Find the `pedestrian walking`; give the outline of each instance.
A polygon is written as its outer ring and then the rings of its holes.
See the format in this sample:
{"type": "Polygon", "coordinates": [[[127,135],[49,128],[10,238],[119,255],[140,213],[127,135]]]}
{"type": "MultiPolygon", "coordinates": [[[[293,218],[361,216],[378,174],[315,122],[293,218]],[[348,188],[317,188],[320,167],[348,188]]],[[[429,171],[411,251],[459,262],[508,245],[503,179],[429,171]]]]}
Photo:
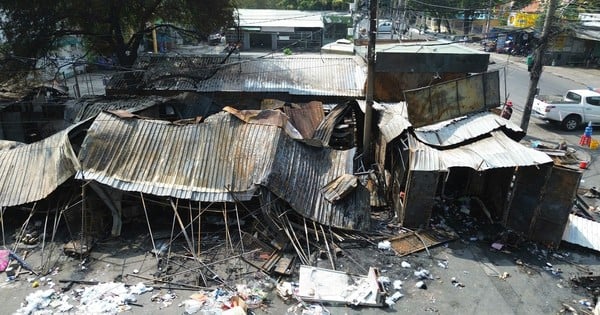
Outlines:
{"type": "Polygon", "coordinates": [[[526,60],[528,71],[528,72],[532,72],[531,71],[534,61],[533,53],[532,53],[528,55],[526,60]]]}

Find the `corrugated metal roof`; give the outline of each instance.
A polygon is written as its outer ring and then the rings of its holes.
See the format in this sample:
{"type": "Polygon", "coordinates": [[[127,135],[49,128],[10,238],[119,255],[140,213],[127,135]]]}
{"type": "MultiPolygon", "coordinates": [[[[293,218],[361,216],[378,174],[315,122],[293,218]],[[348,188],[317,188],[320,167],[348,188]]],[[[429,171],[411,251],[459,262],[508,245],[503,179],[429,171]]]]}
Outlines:
{"type": "Polygon", "coordinates": [[[46,197],[69,178],[74,175],[80,165],[69,141],[68,132],[80,125],[75,125],[36,143],[16,147],[12,149],[0,150],[0,207],[15,206],[40,200],[46,197]]]}
{"type": "Polygon", "coordinates": [[[323,104],[317,101],[313,101],[306,104],[292,104],[289,106],[282,106],[283,110],[288,117],[293,126],[296,128],[305,139],[312,139],[316,129],[324,118],[323,104]]]}
{"type": "Polygon", "coordinates": [[[80,179],[94,180],[121,190],[130,191],[138,191],[155,195],[203,201],[221,201],[250,200],[256,188],[255,184],[265,177],[280,135],[278,127],[243,123],[232,115],[223,113],[211,116],[203,124],[185,125],[175,125],[164,121],[137,119],[121,119],[107,113],[101,113],[90,127],[82,145],[79,157],[82,162],[82,171],[75,176],[80,179]],[[230,195],[229,190],[236,194],[235,198],[230,195]]]}
{"type": "Polygon", "coordinates": [[[338,151],[324,148],[314,149],[288,137],[284,130],[276,126],[245,123],[229,113],[221,113],[208,117],[204,123],[180,126],[164,122],[139,119],[121,119],[108,113],[101,113],[89,129],[79,156],[83,169],[75,176],[80,179],[94,180],[121,190],[136,191],[157,195],[200,201],[231,202],[250,199],[259,185],[264,185],[291,205],[294,210],[321,223],[346,228],[364,228],[364,223],[356,219],[369,214],[366,206],[368,195],[362,200],[361,190],[335,204],[328,203],[318,190],[343,174],[352,173],[354,150],[338,151]],[[236,194],[234,199],[230,193],[236,194]]]}
{"type": "Polygon", "coordinates": [[[348,111],[352,110],[352,105],[356,103],[352,101],[348,101],[348,102],[341,104],[336,105],[329,114],[328,113],[317,127],[313,135],[313,139],[318,140],[308,143],[315,146],[328,146],[330,141],[332,137],[335,126],[341,122],[348,111]]]}
{"type": "Polygon", "coordinates": [[[443,147],[456,145],[471,139],[475,139],[492,131],[507,128],[514,132],[517,138],[516,140],[520,140],[525,134],[520,127],[510,121],[490,112],[482,112],[476,114],[446,121],[436,124],[417,128],[414,132],[418,139],[430,145],[443,147]]]}
{"type": "MultiPolygon", "coordinates": [[[[508,120],[504,119],[497,115],[487,111],[446,121],[431,125],[421,127],[414,129],[415,136],[421,141],[429,145],[441,147],[455,146],[467,141],[472,140],[487,134],[492,131],[504,128],[510,130],[514,140],[519,140],[525,135],[520,127],[508,120]]],[[[408,121],[405,101],[397,103],[376,103],[373,108],[379,112],[379,118],[378,127],[385,141],[389,143],[403,132],[411,127],[411,123],[408,121]]]]}
{"type": "Polygon", "coordinates": [[[600,251],[600,223],[571,214],[569,215],[568,221],[561,240],[598,251],[600,251]]]}
{"type": "Polygon", "coordinates": [[[237,11],[239,15],[239,27],[267,27],[274,28],[278,27],[285,28],[324,28],[323,17],[322,19],[323,12],[317,11],[282,10],[264,9],[238,9],[237,11]]]}
{"type": "Polygon", "coordinates": [[[409,146],[411,151],[410,166],[411,170],[428,171],[446,171],[452,167],[469,167],[479,171],[496,168],[509,167],[538,165],[548,163],[552,163],[552,159],[544,153],[524,146],[513,140],[500,131],[492,131],[488,137],[472,143],[463,145],[457,148],[445,150],[438,150],[427,145],[417,140],[411,135],[409,135],[409,146]]]}
{"type": "Polygon", "coordinates": [[[334,57],[315,55],[285,55],[266,58],[230,58],[222,65],[223,57],[178,56],[142,58],[136,67],[139,71],[138,75],[130,74],[115,75],[107,87],[107,90],[137,88],[148,90],[182,90],[202,92],[277,92],[298,95],[358,97],[364,96],[364,83],[366,79],[366,66],[363,60],[354,56],[334,57]]]}
{"type": "Polygon", "coordinates": [[[117,98],[113,97],[98,96],[84,97],[66,102],[65,119],[71,123],[75,123],[94,117],[103,111],[116,110],[126,110],[132,112],[140,111],[165,102],[169,99],[168,98],[157,96],[149,96],[121,97],[117,98]]]}
{"type": "Polygon", "coordinates": [[[379,112],[379,119],[378,126],[384,140],[388,143],[390,142],[411,126],[410,122],[408,121],[406,107],[406,102],[402,102],[398,103],[374,103],[373,108],[379,112]]]}
{"type": "Polygon", "coordinates": [[[332,204],[325,199],[319,190],[343,174],[352,174],[355,149],[341,151],[324,148],[312,148],[299,143],[287,137],[281,137],[274,163],[265,185],[273,193],[289,203],[293,209],[305,216],[324,224],[349,229],[364,230],[369,228],[369,194],[364,186],[358,186],[349,196],[332,204]]]}

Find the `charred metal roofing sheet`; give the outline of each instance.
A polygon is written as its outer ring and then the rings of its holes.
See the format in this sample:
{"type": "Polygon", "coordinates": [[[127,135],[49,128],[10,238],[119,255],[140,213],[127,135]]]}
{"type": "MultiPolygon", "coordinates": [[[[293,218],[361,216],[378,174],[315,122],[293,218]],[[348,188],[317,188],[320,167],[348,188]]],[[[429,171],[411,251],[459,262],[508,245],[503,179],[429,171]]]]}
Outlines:
{"type": "Polygon", "coordinates": [[[289,138],[283,129],[273,126],[245,123],[229,113],[221,113],[207,118],[204,123],[180,126],[164,122],[139,119],[121,119],[107,113],[101,113],[92,124],[83,143],[79,158],[82,162],[82,170],[77,174],[77,178],[97,181],[121,190],[136,191],[164,196],[203,201],[223,201],[250,200],[259,184],[264,185],[291,205],[295,210],[324,224],[347,228],[365,228],[363,218],[368,212],[368,195],[364,195],[360,189],[340,202],[331,205],[320,193],[319,189],[343,174],[352,173],[354,150],[340,151],[324,148],[314,148],[289,138]]]}
{"type": "Polygon", "coordinates": [[[388,143],[390,142],[411,126],[410,122],[408,121],[406,107],[406,103],[404,102],[392,104],[390,103],[375,103],[373,108],[379,112],[379,118],[378,127],[385,141],[388,143]]]}
{"type": "Polygon", "coordinates": [[[496,168],[538,165],[552,163],[552,159],[545,153],[526,147],[510,138],[500,131],[492,131],[490,137],[452,149],[444,150],[438,150],[427,145],[417,140],[411,135],[409,135],[409,144],[411,152],[410,166],[412,170],[433,171],[446,171],[452,167],[469,167],[479,171],[496,168]]]}
{"type": "Polygon", "coordinates": [[[203,201],[235,201],[228,191],[234,192],[238,200],[249,200],[254,193],[256,180],[263,178],[271,160],[280,133],[278,127],[245,124],[230,114],[219,114],[212,116],[202,124],[184,125],[174,125],[164,121],[137,119],[120,119],[108,113],[101,113],[92,124],[84,141],[80,155],[83,170],[77,174],[77,178],[95,180],[121,190],[142,192],[156,195],[203,201]]]}
{"type": "Polygon", "coordinates": [[[75,125],[38,142],[6,150],[0,150],[0,206],[5,207],[19,205],[40,200],[46,197],[69,178],[74,175],[79,164],[68,138],[68,132],[79,125],[75,125]]]}
{"type": "MultiPolygon", "coordinates": [[[[316,55],[297,55],[287,56],[283,55],[260,58],[246,58],[240,59],[231,57],[224,62],[224,57],[206,57],[190,56],[142,58],[136,67],[141,69],[144,73],[140,87],[147,90],[182,90],[202,92],[280,92],[299,95],[362,97],[364,93],[363,88],[366,77],[366,66],[363,60],[354,56],[333,57],[316,55]]],[[[124,89],[131,82],[119,76],[115,76],[110,85],[110,89],[124,89]]]]}
{"type": "Polygon", "coordinates": [[[476,114],[446,121],[436,124],[422,127],[415,129],[415,134],[419,140],[431,145],[445,147],[459,144],[468,140],[477,138],[490,132],[504,127],[522,135],[520,137],[524,136],[522,129],[518,126],[510,121],[490,112],[482,112],[476,114]]]}
{"type": "Polygon", "coordinates": [[[92,97],[85,97],[67,102],[67,109],[65,115],[68,121],[75,123],[94,117],[103,111],[114,110],[127,110],[131,112],[139,111],[167,101],[168,98],[156,96],[115,98],[99,96],[92,97]]]}

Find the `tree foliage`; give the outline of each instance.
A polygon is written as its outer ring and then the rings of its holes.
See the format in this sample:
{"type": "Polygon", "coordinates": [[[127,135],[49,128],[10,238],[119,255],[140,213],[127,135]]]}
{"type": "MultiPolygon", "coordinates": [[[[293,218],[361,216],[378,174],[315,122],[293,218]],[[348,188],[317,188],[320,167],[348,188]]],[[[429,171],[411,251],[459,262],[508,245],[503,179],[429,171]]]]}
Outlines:
{"type": "Polygon", "coordinates": [[[1,19],[0,25],[6,40],[3,46],[4,66],[32,68],[38,58],[46,56],[65,35],[80,35],[85,39],[90,52],[97,52],[115,54],[121,65],[127,67],[133,64],[137,56],[137,49],[145,36],[149,36],[154,28],[170,27],[179,29],[189,35],[201,38],[216,30],[233,22],[233,7],[229,0],[198,1],[194,0],[91,0],[83,2],[74,0],[57,0],[53,1],[41,0],[2,0],[0,4],[1,19]]]}

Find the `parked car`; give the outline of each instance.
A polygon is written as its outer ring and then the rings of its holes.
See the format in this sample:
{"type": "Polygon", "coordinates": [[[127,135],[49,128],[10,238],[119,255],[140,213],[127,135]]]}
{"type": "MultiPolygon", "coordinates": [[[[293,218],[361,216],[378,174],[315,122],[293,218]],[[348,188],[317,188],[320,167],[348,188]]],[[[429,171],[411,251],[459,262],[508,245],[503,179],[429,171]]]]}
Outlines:
{"type": "Polygon", "coordinates": [[[383,21],[385,22],[381,22],[378,26],[377,31],[381,33],[388,33],[392,31],[393,25],[391,21],[383,21]]]}
{"type": "Polygon", "coordinates": [[[220,44],[222,41],[222,36],[220,33],[216,33],[208,36],[208,40],[209,44],[210,45],[214,46],[220,44]]]}
{"type": "Polygon", "coordinates": [[[560,123],[563,128],[570,131],[578,128],[584,123],[600,124],[600,93],[590,90],[570,90],[566,92],[564,96],[556,95],[540,95],[535,97],[533,104],[532,112],[533,116],[546,121],[560,123]]]}

